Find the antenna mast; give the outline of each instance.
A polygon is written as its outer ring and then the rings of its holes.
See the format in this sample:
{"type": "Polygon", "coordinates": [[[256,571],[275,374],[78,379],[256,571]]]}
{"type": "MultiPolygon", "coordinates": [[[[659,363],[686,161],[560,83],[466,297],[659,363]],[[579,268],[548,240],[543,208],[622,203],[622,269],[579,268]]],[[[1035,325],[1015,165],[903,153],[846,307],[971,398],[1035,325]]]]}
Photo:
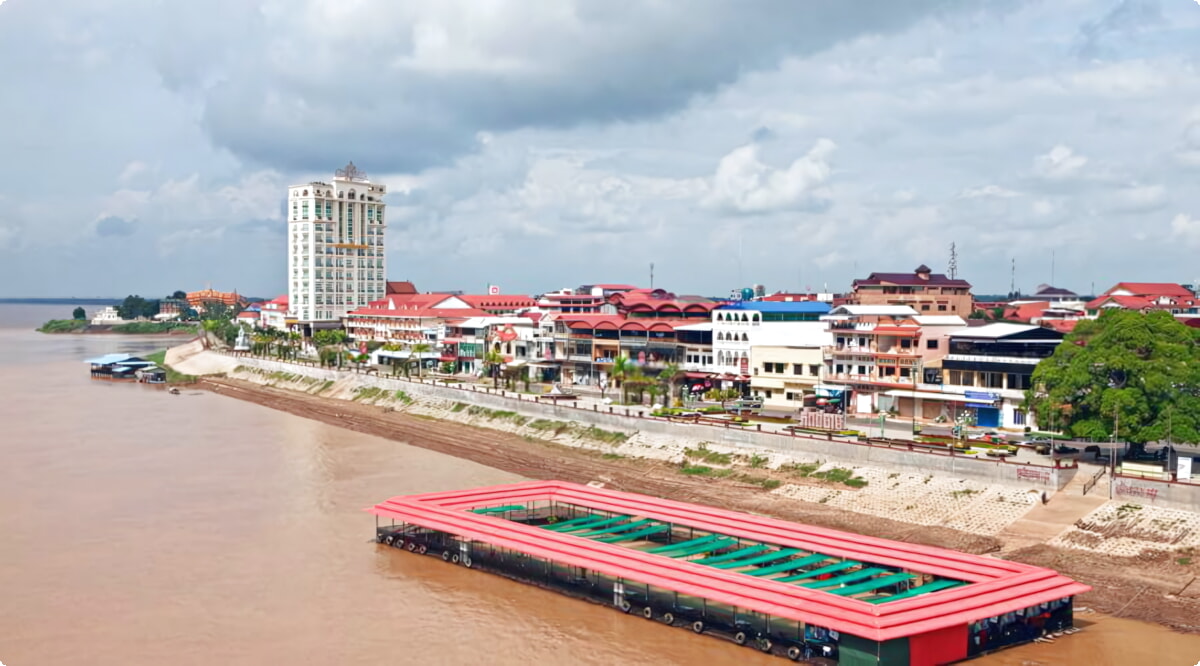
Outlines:
{"type": "Polygon", "coordinates": [[[950,256],[948,268],[948,271],[950,279],[956,279],[958,266],[956,247],[956,243],[952,242],[950,248],[950,256]]]}
{"type": "Polygon", "coordinates": [[[652,261],[649,266],[650,288],[652,291],[654,287],[654,264],[652,261]]]}
{"type": "Polygon", "coordinates": [[[1011,259],[1010,295],[1010,298],[1016,298],[1015,275],[1015,257],[1011,259]]]}

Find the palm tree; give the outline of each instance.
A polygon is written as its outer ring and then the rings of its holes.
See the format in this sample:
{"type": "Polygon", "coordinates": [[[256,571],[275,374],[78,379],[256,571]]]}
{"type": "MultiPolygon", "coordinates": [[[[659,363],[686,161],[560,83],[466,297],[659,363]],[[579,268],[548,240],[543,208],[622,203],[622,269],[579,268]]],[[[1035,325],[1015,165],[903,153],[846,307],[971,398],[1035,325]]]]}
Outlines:
{"type": "Polygon", "coordinates": [[[410,358],[416,361],[418,372],[418,377],[422,377],[424,364],[422,355],[432,350],[431,345],[421,342],[409,346],[410,354],[410,358]]]}
{"type": "Polygon", "coordinates": [[[610,373],[613,379],[620,384],[622,395],[622,403],[628,403],[627,389],[624,379],[633,371],[635,367],[631,359],[627,356],[623,355],[619,355],[614,360],[613,366],[610,373]]]}
{"type": "Polygon", "coordinates": [[[491,350],[486,352],[482,360],[490,373],[494,380],[494,388],[499,388],[499,374],[498,370],[500,365],[504,363],[504,357],[499,351],[491,350]]]}
{"type": "Polygon", "coordinates": [[[667,362],[657,377],[664,382],[666,401],[665,406],[670,407],[675,395],[675,384],[681,373],[681,368],[677,363],[671,362],[667,362]]]}

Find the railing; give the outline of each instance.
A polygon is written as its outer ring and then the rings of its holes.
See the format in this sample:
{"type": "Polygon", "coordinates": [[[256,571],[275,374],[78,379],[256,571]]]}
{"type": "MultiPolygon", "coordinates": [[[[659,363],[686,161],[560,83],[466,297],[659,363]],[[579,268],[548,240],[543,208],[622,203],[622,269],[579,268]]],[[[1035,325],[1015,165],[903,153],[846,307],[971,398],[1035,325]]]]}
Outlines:
{"type": "Polygon", "coordinates": [[[1083,484],[1082,494],[1085,495],[1096,485],[1099,480],[1106,472],[1107,468],[1106,467],[1099,470],[1087,481],[1083,484]]]}

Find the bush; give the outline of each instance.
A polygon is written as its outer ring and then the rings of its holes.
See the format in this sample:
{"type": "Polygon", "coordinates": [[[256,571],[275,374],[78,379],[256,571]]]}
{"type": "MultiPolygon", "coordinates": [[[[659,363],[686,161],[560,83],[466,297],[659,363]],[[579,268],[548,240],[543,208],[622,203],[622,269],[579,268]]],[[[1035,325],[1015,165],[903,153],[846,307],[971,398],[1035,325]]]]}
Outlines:
{"type": "Polygon", "coordinates": [[[84,330],[89,326],[86,320],[71,319],[69,320],[50,320],[36,330],[44,333],[63,333],[76,332],[84,330]]]}

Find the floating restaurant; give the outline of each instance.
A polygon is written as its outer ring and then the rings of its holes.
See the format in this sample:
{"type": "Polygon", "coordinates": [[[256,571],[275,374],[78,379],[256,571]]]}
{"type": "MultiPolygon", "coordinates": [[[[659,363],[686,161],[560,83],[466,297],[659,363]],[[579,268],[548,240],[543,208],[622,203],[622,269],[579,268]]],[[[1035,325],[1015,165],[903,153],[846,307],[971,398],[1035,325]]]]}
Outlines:
{"type": "Polygon", "coordinates": [[[129,380],[142,379],[142,375],[157,377],[154,371],[158,369],[165,381],[165,372],[157,368],[155,363],[129,354],[119,353],[113,353],[99,357],[85,360],[84,362],[90,365],[90,374],[93,379],[120,380],[129,380]]]}
{"type": "Polygon", "coordinates": [[[367,510],[376,516],[376,542],[466,567],[481,569],[607,605],[620,610],[800,661],[858,666],[946,664],[1035,639],[1047,633],[1073,630],[1073,597],[1091,588],[1047,569],[1004,560],[869,537],[726,510],[564,482],[538,481],[467,490],[394,497],[367,510]]]}

